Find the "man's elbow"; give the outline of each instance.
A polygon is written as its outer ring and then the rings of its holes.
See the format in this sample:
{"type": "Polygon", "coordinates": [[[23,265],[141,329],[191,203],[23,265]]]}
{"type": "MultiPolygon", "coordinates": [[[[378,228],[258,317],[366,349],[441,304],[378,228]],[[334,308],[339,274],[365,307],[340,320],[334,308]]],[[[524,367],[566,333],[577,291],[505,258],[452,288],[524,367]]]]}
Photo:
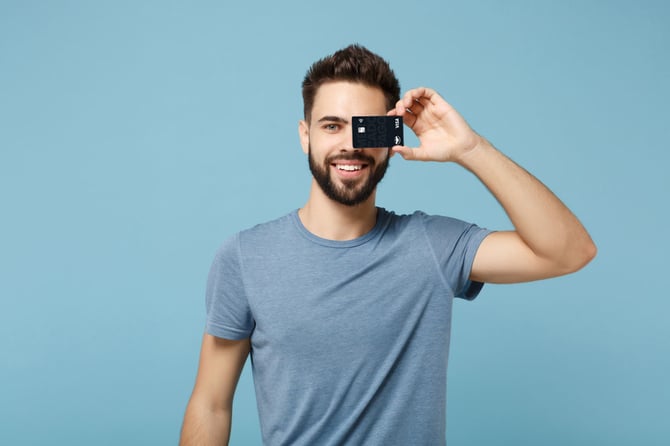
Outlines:
{"type": "Polygon", "coordinates": [[[593,260],[597,254],[597,248],[594,242],[590,239],[581,243],[572,249],[568,257],[568,261],[564,264],[565,270],[565,274],[573,273],[580,270],[593,260]]]}

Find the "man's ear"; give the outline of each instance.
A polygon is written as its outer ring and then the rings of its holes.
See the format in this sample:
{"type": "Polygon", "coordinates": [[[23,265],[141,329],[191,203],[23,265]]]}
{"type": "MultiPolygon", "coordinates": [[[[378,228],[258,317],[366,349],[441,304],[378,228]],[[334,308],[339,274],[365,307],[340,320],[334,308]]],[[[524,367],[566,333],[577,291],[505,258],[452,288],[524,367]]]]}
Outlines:
{"type": "Polygon", "coordinates": [[[302,149],[305,154],[308,154],[309,150],[309,124],[304,120],[299,120],[299,136],[302,149]]]}

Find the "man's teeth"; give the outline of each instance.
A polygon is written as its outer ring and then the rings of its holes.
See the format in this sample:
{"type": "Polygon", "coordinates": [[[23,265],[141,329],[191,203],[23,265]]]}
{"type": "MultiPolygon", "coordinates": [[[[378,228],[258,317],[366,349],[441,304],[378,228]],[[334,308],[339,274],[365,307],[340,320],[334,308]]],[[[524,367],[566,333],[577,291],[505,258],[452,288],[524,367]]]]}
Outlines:
{"type": "Polygon", "coordinates": [[[360,165],[346,165],[338,164],[337,167],[339,170],[350,171],[354,171],[361,170],[362,166],[360,165]]]}

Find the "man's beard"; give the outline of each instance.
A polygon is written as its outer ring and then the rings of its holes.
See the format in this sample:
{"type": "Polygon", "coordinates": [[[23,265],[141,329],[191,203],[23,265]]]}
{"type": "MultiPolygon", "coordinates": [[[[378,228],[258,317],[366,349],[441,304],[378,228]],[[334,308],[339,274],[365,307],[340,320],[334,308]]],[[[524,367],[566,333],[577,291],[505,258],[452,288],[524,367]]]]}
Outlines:
{"type": "Polygon", "coordinates": [[[375,190],[378,183],[382,180],[389,165],[389,156],[380,164],[377,167],[374,158],[367,156],[360,152],[353,152],[346,154],[340,154],[327,158],[322,166],[317,165],[316,161],[312,157],[311,145],[309,146],[308,158],[310,170],[315,180],[327,197],[339,203],[349,206],[355,206],[367,200],[375,190]],[[356,160],[365,162],[372,173],[362,184],[359,179],[349,180],[340,180],[342,184],[338,185],[333,183],[330,172],[330,166],[335,161],[342,161],[345,160],[356,160]]]}

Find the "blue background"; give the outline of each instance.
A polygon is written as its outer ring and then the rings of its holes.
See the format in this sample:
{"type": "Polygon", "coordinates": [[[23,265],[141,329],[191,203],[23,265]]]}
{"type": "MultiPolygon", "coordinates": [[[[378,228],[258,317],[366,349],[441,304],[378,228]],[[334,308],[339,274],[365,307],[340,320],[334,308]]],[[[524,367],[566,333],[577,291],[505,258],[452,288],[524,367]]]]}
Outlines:
{"type": "MultiPolygon", "coordinates": [[[[405,90],[423,84],[437,89],[475,128],[553,189],[583,221],[600,249],[595,261],[575,275],[536,283],[487,287],[476,301],[455,304],[448,396],[448,440],[451,445],[669,445],[670,304],[664,279],[668,265],[668,136],[670,9],[663,1],[428,1],[340,2],[114,1],[0,1],[0,444],[132,445],[175,444],[194,379],[204,321],[204,288],[209,265],[218,245],[234,232],[302,206],[311,180],[296,132],[301,113],[300,83],[309,63],[350,43],[359,42],[389,59],[405,90]]],[[[396,156],[378,194],[378,204],[401,213],[416,209],[463,218],[494,229],[511,227],[498,204],[474,177],[457,166],[407,162],[396,156]]],[[[260,440],[250,369],[245,367],[236,395],[232,445],[258,445],[260,440]]]]}

